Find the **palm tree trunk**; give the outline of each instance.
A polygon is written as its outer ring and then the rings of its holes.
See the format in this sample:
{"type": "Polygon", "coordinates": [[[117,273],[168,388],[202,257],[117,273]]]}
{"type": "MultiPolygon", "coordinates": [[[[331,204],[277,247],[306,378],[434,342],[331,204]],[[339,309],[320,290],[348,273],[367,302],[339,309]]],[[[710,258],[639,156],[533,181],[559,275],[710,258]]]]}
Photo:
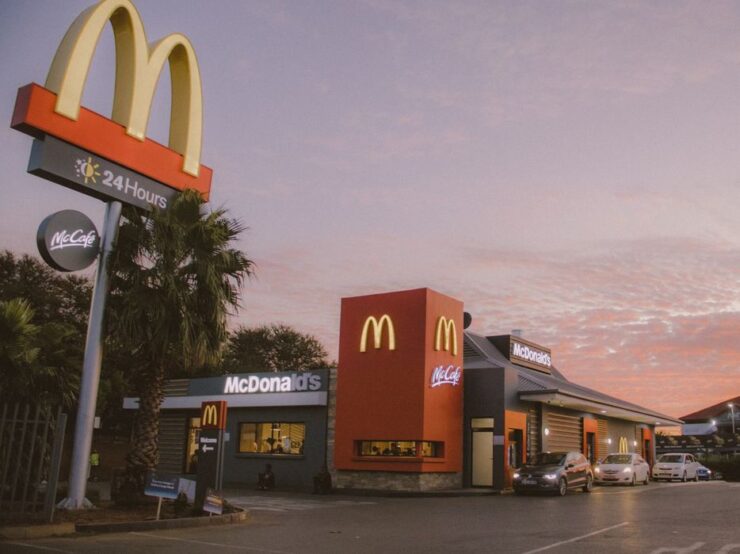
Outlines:
{"type": "Polygon", "coordinates": [[[162,369],[157,369],[154,376],[144,380],[139,387],[139,408],[135,416],[133,429],[132,444],[126,458],[126,472],[122,489],[124,496],[141,496],[144,490],[147,471],[155,469],[159,461],[158,444],[160,407],[163,397],[163,373],[162,369]]]}

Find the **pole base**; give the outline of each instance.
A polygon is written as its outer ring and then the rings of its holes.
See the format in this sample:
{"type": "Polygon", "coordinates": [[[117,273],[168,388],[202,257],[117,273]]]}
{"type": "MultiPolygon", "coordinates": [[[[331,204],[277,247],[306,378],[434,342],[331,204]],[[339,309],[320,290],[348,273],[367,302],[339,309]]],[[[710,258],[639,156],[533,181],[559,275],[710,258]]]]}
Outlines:
{"type": "Polygon", "coordinates": [[[84,510],[91,509],[95,508],[94,504],[86,498],[83,498],[82,502],[78,504],[77,500],[67,497],[69,498],[65,498],[58,503],[56,507],[62,510],[84,510]]]}

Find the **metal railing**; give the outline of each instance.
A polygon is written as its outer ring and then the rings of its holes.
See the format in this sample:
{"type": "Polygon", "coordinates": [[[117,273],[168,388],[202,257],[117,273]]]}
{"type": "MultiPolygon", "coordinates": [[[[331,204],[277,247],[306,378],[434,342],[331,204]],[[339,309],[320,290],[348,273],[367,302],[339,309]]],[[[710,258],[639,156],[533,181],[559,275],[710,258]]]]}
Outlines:
{"type": "Polygon", "coordinates": [[[1,404],[0,409],[0,512],[3,518],[41,517],[50,522],[53,518],[67,415],[61,412],[61,408],[15,404],[1,404]]]}

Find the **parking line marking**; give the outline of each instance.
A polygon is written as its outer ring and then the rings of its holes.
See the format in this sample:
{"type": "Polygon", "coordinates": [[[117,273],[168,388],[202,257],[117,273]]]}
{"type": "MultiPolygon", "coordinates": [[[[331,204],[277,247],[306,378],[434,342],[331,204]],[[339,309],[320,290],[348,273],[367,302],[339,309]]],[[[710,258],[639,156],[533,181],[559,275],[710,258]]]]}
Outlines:
{"type": "Polygon", "coordinates": [[[562,541],[543,547],[525,552],[524,554],[532,554],[540,552],[554,548],[563,545],[575,542],[599,534],[615,529],[625,526],[629,524],[629,522],[622,522],[622,523],[612,526],[595,531],[587,534],[562,541]]]}
{"type": "Polygon", "coordinates": [[[130,532],[131,535],[141,536],[159,539],[190,543],[211,546],[216,546],[240,550],[246,550],[274,554],[290,554],[284,551],[283,551],[249,547],[242,545],[233,545],[225,543],[219,543],[180,538],[160,535],[150,533],[134,532],[130,532]]]}
{"type": "Polygon", "coordinates": [[[14,542],[8,542],[5,544],[21,546],[29,548],[39,549],[40,550],[56,552],[60,552],[69,554],[72,551],[68,551],[55,548],[29,544],[28,543],[14,542]]]}

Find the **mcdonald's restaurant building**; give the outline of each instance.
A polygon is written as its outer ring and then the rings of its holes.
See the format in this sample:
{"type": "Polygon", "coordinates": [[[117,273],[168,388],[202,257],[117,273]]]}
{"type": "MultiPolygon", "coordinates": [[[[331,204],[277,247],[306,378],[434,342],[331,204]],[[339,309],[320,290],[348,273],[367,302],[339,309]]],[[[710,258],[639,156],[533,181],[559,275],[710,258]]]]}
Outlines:
{"type": "Polygon", "coordinates": [[[571,450],[582,452],[593,462],[613,452],[638,452],[650,462],[654,459],[655,425],[675,425],[680,421],[571,382],[554,366],[550,350],[515,335],[482,336],[463,329],[470,322],[461,302],[426,288],[352,298],[342,300],[334,446],[335,483],[340,488],[420,491],[469,487],[510,488],[512,471],[538,452],[571,450]]]}
{"type": "MultiPolygon", "coordinates": [[[[581,451],[593,462],[613,452],[639,452],[650,464],[654,459],[656,425],[677,425],[680,421],[571,382],[555,367],[550,350],[516,335],[483,336],[464,329],[467,317],[460,301],[426,288],[342,299],[338,369],[307,372],[258,373],[168,382],[160,424],[160,471],[192,473],[200,424],[202,401],[225,400],[228,406],[224,463],[224,484],[253,487],[266,462],[273,466],[278,488],[311,490],[314,477],[327,462],[336,489],[422,491],[483,487],[499,490],[510,487],[512,471],[540,451],[581,451]]],[[[135,399],[126,399],[126,407],[135,408],[135,399]]]]}
{"type": "MultiPolygon", "coordinates": [[[[160,459],[158,470],[175,474],[195,474],[198,461],[199,435],[204,424],[215,423],[216,411],[201,410],[202,402],[226,401],[227,410],[223,449],[223,481],[225,486],[254,486],[266,463],[271,463],[279,488],[308,489],[314,477],[326,462],[327,410],[330,374],[328,369],[300,372],[271,372],[229,375],[209,378],[171,380],[165,386],[165,396],[161,406],[159,444],[160,459]],[[215,421],[201,421],[212,415],[215,421]]],[[[123,408],[138,409],[138,398],[125,398],[123,408]]]]}

